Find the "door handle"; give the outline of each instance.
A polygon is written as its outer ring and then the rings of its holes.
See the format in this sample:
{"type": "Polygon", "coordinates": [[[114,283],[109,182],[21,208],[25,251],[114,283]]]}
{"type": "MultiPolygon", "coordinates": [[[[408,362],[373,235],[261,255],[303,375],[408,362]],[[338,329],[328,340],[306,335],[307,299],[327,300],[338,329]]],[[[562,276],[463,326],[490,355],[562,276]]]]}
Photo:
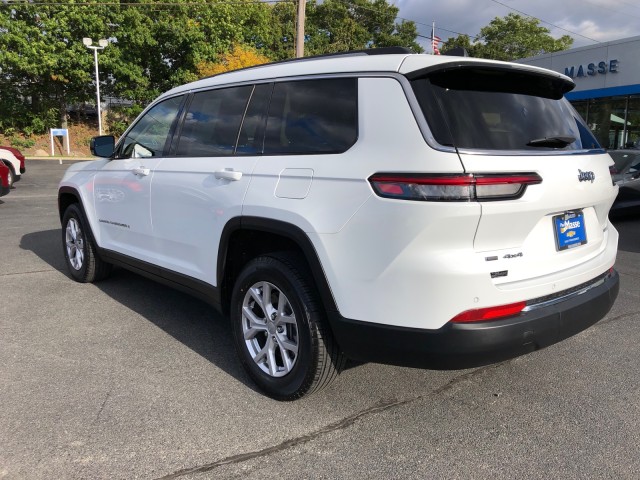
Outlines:
{"type": "Polygon", "coordinates": [[[236,181],[240,180],[242,176],[242,172],[238,171],[230,170],[224,170],[220,171],[215,171],[214,174],[215,178],[236,181]]]}
{"type": "Polygon", "coordinates": [[[137,167],[132,170],[132,172],[136,175],[142,176],[146,176],[150,174],[150,169],[142,166],[141,167],[137,167]]]}

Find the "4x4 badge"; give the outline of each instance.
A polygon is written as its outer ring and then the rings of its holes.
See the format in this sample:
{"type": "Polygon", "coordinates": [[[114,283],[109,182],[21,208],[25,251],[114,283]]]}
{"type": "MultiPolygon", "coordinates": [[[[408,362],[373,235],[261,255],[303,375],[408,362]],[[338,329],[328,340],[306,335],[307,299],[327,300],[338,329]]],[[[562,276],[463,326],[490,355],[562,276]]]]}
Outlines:
{"type": "Polygon", "coordinates": [[[586,181],[590,181],[592,184],[595,179],[595,174],[591,171],[587,171],[583,172],[582,170],[578,169],[579,174],[578,178],[580,182],[586,181]]]}

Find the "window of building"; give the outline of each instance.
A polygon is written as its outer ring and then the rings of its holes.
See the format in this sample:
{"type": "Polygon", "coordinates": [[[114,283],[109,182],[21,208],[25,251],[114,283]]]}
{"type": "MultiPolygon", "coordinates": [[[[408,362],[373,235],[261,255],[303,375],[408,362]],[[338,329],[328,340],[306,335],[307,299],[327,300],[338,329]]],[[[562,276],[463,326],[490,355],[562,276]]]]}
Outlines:
{"type": "Polygon", "coordinates": [[[571,102],[573,106],[579,114],[585,121],[586,123],[588,116],[588,102],[589,101],[586,100],[582,101],[577,101],[571,102]]]}
{"type": "Polygon", "coordinates": [[[232,155],[234,152],[241,123],[253,86],[243,86],[199,92],[195,94],[188,107],[176,150],[176,155],[193,157],[206,156],[219,156],[232,155]]]}
{"type": "Polygon", "coordinates": [[[354,144],[357,139],[357,78],[333,78],[275,83],[267,123],[264,147],[264,154],[294,154],[339,153],[344,152],[354,144]]]}
{"type": "Polygon", "coordinates": [[[589,127],[603,148],[612,149],[620,148],[624,145],[626,97],[605,97],[607,98],[590,99],[588,107],[588,117],[587,122],[589,127]]]}
{"type": "Polygon", "coordinates": [[[640,95],[634,95],[629,97],[628,103],[627,122],[627,133],[625,141],[625,148],[636,148],[640,149],[640,95]]]}

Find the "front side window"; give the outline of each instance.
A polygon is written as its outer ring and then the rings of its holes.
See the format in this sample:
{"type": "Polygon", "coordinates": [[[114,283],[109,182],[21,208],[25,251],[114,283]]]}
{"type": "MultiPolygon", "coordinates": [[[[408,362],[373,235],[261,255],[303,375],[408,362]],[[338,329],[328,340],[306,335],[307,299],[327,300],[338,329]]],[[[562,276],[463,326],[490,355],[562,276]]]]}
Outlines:
{"type": "Polygon", "coordinates": [[[221,156],[230,155],[234,153],[240,127],[253,86],[243,86],[199,92],[195,94],[187,109],[176,151],[176,156],[188,156],[192,157],[205,156],[221,156]]]}
{"type": "Polygon", "coordinates": [[[275,83],[269,109],[264,146],[264,154],[302,154],[341,153],[350,148],[357,139],[357,78],[333,78],[325,79],[307,80],[275,83]]]}
{"type": "Polygon", "coordinates": [[[493,150],[576,150],[601,148],[577,113],[563,96],[570,87],[563,79],[526,72],[491,68],[474,67],[434,72],[424,77],[412,80],[412,86],[435,138],[438,143],[459,148],[493,150]]]}
{"type": "Polygon", "coordinates": [[[118,158],[141,158],[162,156],[169,133],[177,118],[183,100],[183,96],[178,96],[166,100],[159,103],[146,112],[127,134],[120,145],[119,150],[118,158]]]}

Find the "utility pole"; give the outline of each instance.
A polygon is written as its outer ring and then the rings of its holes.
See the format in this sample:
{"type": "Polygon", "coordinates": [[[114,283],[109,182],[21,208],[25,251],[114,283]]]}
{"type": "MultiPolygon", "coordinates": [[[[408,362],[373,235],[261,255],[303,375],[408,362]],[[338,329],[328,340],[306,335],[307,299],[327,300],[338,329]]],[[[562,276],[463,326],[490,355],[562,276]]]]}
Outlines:
{"type": "Polygon", "coordinates": [[[304,49],[305,27],[306,0],[298,0],[298,8],[296,30],[296,57],[300,58],[304,56],[304,49]]]}

